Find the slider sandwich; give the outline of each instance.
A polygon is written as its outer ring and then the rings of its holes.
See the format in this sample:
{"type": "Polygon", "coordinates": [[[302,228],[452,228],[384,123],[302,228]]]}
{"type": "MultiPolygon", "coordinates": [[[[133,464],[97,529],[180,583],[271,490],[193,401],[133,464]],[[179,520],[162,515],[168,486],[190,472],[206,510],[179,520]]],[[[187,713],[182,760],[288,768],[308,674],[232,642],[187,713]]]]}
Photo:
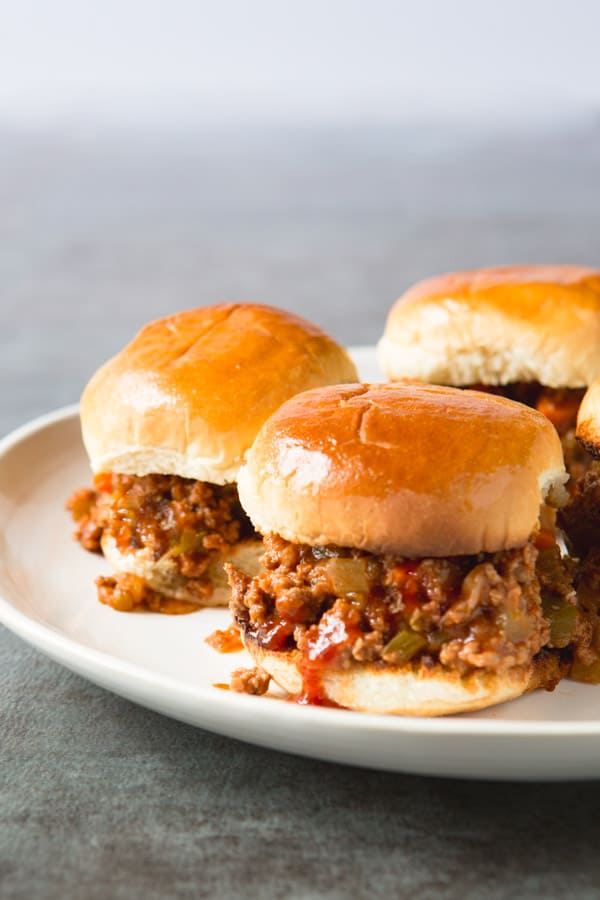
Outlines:
{"type": "Polygon", "coordinates": [[[266,543],[260,572],[253,576],[227,564],[232,592],[231,610],[254,662],[298,700],[378,713],[435,715],[473,710],[514,698],[535,687],[553,688],[588,641],[590,629],[576,605],[570,563],[561,556],[551,531],[539,529],[540,508],[566,501],[564,465],[559,437],[547,418],[536,411],[499,396],[435,386],[404,383],[378,386],[360,385],[333,386],[308,391],[286,402],[263,426],[239,473],[240,502],[266,543]]]}
{"type": "Polygon", "coordinates": [[[344,349],[317,327],[292,314],[263,305],[233,304],[206,307],[173,315],[145,326],[128,346],[98,370],[85,389],[80,406],[83,437],[95,478],[93,489],[76,490],[68,505],[78,525],[75,536],[86,550],[102,552],[117,572],[114,576],[97,579],[99,600],[123,611],[143,606],[160,612],[181,613],[201,606],[226,604],[230,596],[222,562],[233,559],[242,569],[253,570],[261,542],[239,503],[236,485],[238,470],[261,425],[286,399],[307,388],[356,380],[356,369],[344,349]]]}
{"type": "Polygon", "coordinates": [[[490,391],[539,409],[553,422],[561,438],[567,470],[573,479],[585,473],[592,458],[575,439],[576,417],[585,389],[600,372],[600,271],[573,266],[514,266],[453,273],[428,279],[409,289],[392,307],[378,350],[381,367],[391,380],[411,379],[490,391]]]}

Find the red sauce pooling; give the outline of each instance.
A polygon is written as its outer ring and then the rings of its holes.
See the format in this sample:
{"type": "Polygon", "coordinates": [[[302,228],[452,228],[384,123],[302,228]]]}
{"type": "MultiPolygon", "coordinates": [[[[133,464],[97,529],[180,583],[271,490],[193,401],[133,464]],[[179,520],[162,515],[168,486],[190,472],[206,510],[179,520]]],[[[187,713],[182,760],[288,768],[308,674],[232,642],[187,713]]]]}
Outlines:
{"type": "Polygon", "coordinates": [[[274,616],[261,625],[258,631],[259,644],[267,649],[276,651],[284,649],[295,628],[295,623],[288,619],[281,618],[274,616]]]}
{"type": "MultiPolygon", "coordinates": [[[[360,626],[362,615],[368,615],[368,608],[377,604],[377,598],[372,595],[363,614],[358,608],[346,612],[345,618],[333,609],[323,615],[318,625],[314,625],[308,630],[298,666],[302,679],[302,691],[289,699],[300,704],[339,707],[339,705],[327,697],[324,682],[325,674],[340,663],[341,659],[350,649],[363,632],[360,626]]],[[[394,583],[402,593],[404,610],[398,617],[398,624],[420,604],[420,593],[418,568],[421,560],[407,560],[395,566],[393,576],[394,583]]]]}
{"type": "Polygon", "coordinates": [[[540,529],[535,539],[535,545],[538,550],[542,550],[552,548],[556,545],[556,541],[555,536],[551,530],[547,529],[540,529]]]}
{"type": "Polygon", "coordinates": [[[299,669],[302,677],[302,689],[300,694],[294,698],[297,703],[327,706],[339,706],[327,698],[323,682],[323,676],[336,662],[345,649],[349,648],[361,634],[358,622],[346,621],[332,611],[323,616],[319,624],[311,627],[307,634],[299,665],[299,669]]]}

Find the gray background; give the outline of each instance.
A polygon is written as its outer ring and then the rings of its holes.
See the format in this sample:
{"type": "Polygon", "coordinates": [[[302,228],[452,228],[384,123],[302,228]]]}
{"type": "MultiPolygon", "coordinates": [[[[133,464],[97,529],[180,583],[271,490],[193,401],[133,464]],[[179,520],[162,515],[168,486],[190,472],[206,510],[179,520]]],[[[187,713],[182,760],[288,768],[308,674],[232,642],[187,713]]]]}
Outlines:
{"type": "MultiPolygon", "coordinates": [[[[592,0],[507,0],[497,5],[470,0],[370,0],[252,0],[53,0],[0,0],[0,434],[51,408],[76,400],[90,374],[148,319],[188,307],[227,300],[255,300],[283,306],[313,319],[346,343],[372,343],[378,338],[391,301],[414,280],[443,270],[511,262],[600,262],[600,6],[592,0]]],[[[5,898],[130,898],[201,897],[322,898],[419,896],[425,898],[600,897],[600,785],[593,783],[531,785],[454,782],[356,770],[260,750],[171,721],[110,695],[62,669],[0,628],[0,897],[5,898]]]]}
{"type": "Polygon", "coordinates": [[[28,416],[77,399],[88,376],[147,320],[183,308],[226,300],[250,300],[277,304],[310,317],[348,343],[374,343],[380,335],[390,303],[414,280],[448,269],[513,262],[600,262],[600,115],[576,122],[567,130],[528,127],[465,131],[436,126],[265,126],[255,130],[221,126],[157,136],[156,131],[117,131],[95,135],[0,130],[0,294],[3,348],[0,357],[0,376],[9,389],[2,391],[2,426],[7,430],[28,416]]]}

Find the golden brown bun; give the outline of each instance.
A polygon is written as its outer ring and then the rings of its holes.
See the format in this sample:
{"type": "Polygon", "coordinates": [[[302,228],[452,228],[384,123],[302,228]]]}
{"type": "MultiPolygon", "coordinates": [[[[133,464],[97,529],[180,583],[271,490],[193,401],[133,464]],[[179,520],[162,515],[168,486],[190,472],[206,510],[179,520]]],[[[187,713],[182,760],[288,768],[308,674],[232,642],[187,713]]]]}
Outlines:
{"type": "MultiPolygon", "coordinates": [[[[436,716],[474,711],[521,696],[530,686],[533,679],[533,665],[513,668],[501,674],[480,671],[464,677],[441,666],[429,670],[411,665],[399,666],[354,663],[350,668],[325,670],[322,681],[325,698],[349,709],[379,714],[394,714],[414,716],[436,716]]],[[[263,648],[247,635],[243,635],[244,644],[256,663],[266,670],[277,684],[294,696],[302,692],[302,679],[299,668],[301,654],[298,650],[272,651],[263,648]]]]}
{"type": "Polygon", "coordinates": [[[600,373],[600,271],[574,266],[512,266],[446,274],[420,282],[403,295],[392,308],[378,349],[380,365],[391,380],[410,378],[450,385],[493,384],[536,381],[551,387],[585,387],[600,373]]]}
{"type": "Polygon", "coordinates": [[[600,458],[600,379],[596,379],[590,386],[583,399],[579,409],[577,421],[577,437],[588,451],[596,458],[600,458]]]}
{"type": "Polygon", "coordinates": [[[113,537],[105,533],[101,540],[103,555],[118,572],[134,574],[141,578],[153,589],[168,597],[193,603],[199,606],[226,606],[232,596],[223,567],[224,562],[232,562],[245,573],[252,576],[258,574],[260,567],[259,561],[264,549],[261,541],[247,540],[239,543],[229,552],[216,557],[209,568],[208,575],[214,587],[212,594],[203,600],[199,600],[198,594],[189,589],[189,579],[181,575],[174,560],[167,554],[157,560],[145,549],[123,552],[118,549],[113,537]]]}
{"type": "Polygon", "coordinates": [[[242,505],[261,534],[276,533],[291,541],[316,545],[333,544],[410,557],[437,556],[492,552],[525,544],[536,524],[543,497],[558,505],[567,498],[562,486],[566,478],[560,441],[551,423],[539,412],[498,396],[428,385],[400,383],[380,386],[358,385],[339,386],[310,390],[288,401],[264,424],[239,474],[238,489],[242,505]]]}
{"type": "Polygon", "coordinates": [[[320,385],[356,380],[356,370],[346,351],[315,325],[285,311],[253,304],[232,304],[207,307],[180,313],[146,325],[128,346],[98,370],[86,387],[81,402],[81,416],[84,441],[94,473],[109,471],[139,475],[154,473],[172,474],[219,484],[235,480],[240,463],[263,422],[286,399],[303,390],[320,385]]]}

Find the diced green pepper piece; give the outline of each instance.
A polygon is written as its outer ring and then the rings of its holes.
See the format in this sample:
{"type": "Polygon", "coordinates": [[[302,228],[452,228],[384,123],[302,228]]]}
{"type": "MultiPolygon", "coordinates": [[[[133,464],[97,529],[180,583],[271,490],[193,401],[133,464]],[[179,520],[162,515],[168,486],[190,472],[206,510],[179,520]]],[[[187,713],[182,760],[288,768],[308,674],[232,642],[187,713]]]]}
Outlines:
{"type": "Polygon", "coordinates": [[[423,635],[417,633],[408,628],[402,628],[398,632],[388,643],[384,649],[383,654],[383,658],[388,662],[398,664],[402,664],[408,662],[422,649],[428,644],[423,635]]]}
{"type": "Polygon", "coordinates": [[[550,621],[550,645],[556,648],[564,648],[571,642],[577,619],[577,608],[574,606],[551,597],[543,597],[543,610],[545,617],[550,621]]]}
{"type": "Polygon", "coordinates": [[[203,533],[192,529],[184,529],[181,534],[172,538],[171,555],[176,557],[185,553],[201,552],[203,548],[203,533]]]}

